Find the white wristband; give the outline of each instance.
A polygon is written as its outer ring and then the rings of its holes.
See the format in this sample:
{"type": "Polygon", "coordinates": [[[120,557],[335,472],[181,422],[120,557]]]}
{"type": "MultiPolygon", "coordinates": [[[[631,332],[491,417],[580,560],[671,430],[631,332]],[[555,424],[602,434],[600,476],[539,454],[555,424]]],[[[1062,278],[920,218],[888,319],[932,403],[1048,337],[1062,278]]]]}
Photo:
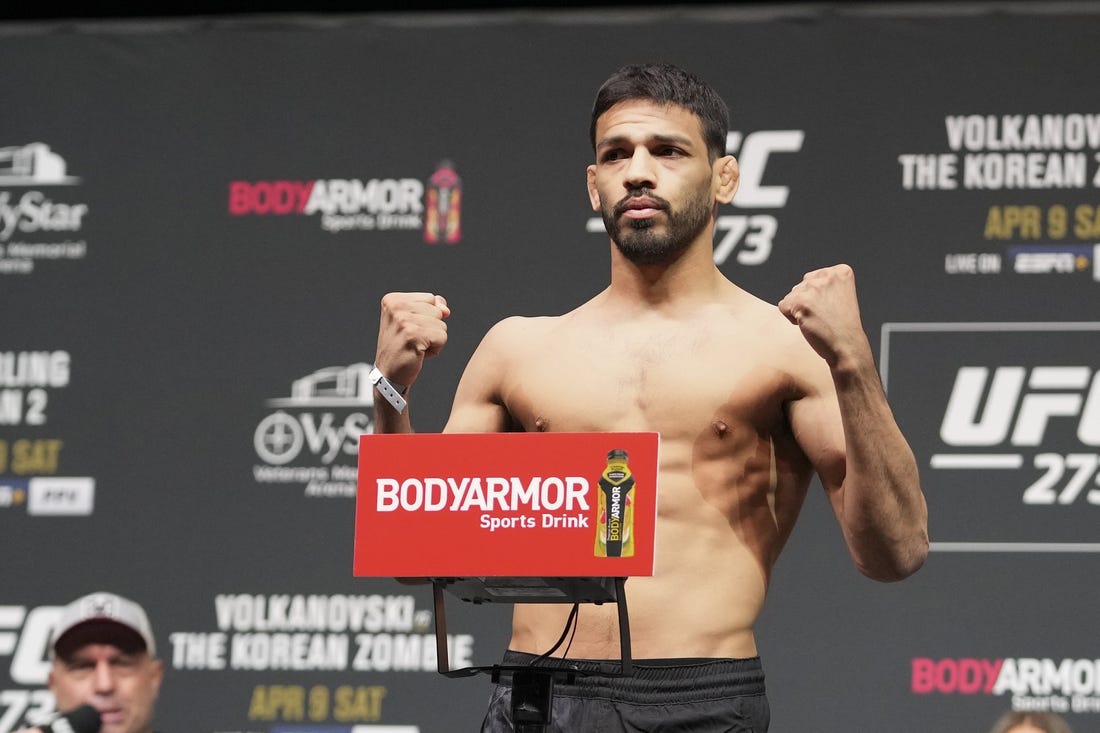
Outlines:
{"type": "Polygon", "coordinates": [[[399,414],[404,412],[408,402],[401,395],[407,391],[407,387],[395,384],[389,381],[380,371],[377,367],[374,367],[369,374],[368,378],[371,383],[385,399],[399,414]]]}

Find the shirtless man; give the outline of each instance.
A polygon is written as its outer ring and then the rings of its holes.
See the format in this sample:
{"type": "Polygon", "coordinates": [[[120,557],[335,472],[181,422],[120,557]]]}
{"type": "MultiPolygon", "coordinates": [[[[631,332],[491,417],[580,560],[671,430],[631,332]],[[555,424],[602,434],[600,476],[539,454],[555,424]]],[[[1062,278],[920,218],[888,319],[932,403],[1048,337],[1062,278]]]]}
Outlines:
{"type": "MultiPolygon", "coordinates": [[[[559,317],[506,317],[489,330],[462,374],[445,432],[536,431],[657,431],[661,439],[655,575],[629,579],[627,595],[635,674],[629,678],[579,676],[575,684],[555,687],[551,731],[635,730],[767,731],[769,715],[753,628],[764,602],[772,568],[790,535],[814,473],[819,475],[857,568],[881,582],[903,579],[919,569],[928,554],[927,514],[914,457],[888,406],[861,321],[852,268],[842,264],[808,273],[776,306],[760,300],[729,281],[715,265],[712,246],[717,206],[732,201],[739,179],[737,160],[725,154],[728,109],[711,87],[672,65],[625,66],[600,87],[591,116],[595,162],[586,169],[591,207],[601,213],[611,240],[611,284],[586,303],[559,317]],[[593,359],[601,351],[616,359],[593,359]]],[[[391,382],[412,387],[427,359],[443,349],[450,307],[441,294],[391,292],[383,297],[375,365],[391,382]]],[[[615,604],[583,604],[566,660],[549,663],[587,671],[621,656],[615,604]]],[[[570,604],[515,604],[507,664],[523,664],[551,648],[566,626],[570,604]]],[[[500,684],[493,694],[484,731],[512,730],[508,684],[500,684]]],[[[410,416],[377,397],[376,432],[411,432],[410,416]]]]}

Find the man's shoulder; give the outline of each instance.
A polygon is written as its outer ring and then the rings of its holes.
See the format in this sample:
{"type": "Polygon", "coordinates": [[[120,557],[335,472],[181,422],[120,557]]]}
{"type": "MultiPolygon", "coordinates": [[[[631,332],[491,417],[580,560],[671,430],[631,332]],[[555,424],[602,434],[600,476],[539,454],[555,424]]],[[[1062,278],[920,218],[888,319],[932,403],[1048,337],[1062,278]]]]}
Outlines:
{"type": "Polygon", "coordinates": [[[493,324],[486,334],[486,339],[510,339],[523,338],[534,330],[544,329],[555,321],[559,320],[562,316],[536,316],[510,315],[499,320],[493,324]]]}
{"type": "Polygon", "coordinates": [[[508,356],[516,356],[520,353],[527,351],[527,347],[534,346],[545,341],[548,324],[557,318],[546,316],[526,316],[512,315],[504,318],[494,323],[485,334],[478,348],[479,352],[497,358],[508,356]]]}

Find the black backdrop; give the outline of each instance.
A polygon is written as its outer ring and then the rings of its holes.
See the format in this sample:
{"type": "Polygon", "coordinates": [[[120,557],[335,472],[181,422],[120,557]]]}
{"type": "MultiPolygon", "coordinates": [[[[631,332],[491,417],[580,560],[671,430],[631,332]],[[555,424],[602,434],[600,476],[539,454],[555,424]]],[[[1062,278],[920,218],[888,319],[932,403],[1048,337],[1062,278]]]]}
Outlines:
{"type": "MultiPolygon", "coordinates": [[[[916,450],[931,511],[933,554],[920,574],[900,584],[875,584],[856,573],[820,491],[813,493],[775,576],[758,634],[773,703],[773,731],[983,731],[1006,708],[1056,708],[1080,731],[1098,730],[1100,664],[1095,629],[1100,395],[1097,302],[1100,233],[1097,4],[971,4],[947,6],[797,5],[398,14],[266,15],[0,24],[0,385],[0,733],[44,705],[45,639],[60,603],[100,587],[135,597],[149,608],[168,673],[159,715],[162,730],[399,733],[477,729],[489,680],[447,680],[435,672],[430,596],[421,589],[351,576],[355,435],[369,430],[370,398],[355,380],[372,358],[380,295],[393,288],[441,291],[452,305],[451,342],[418,385],[414,425],[425,432],[442,426],[460,370],[485,329],[505,314],[557,313],[588,299],[607,279],[606,236],[592,230],[582,174],[591,154],[586,137],[591,94],[611,69],[633,60],[673,60],[714,82],[733,108],[730,149],[741,158],[747,182],[722,217],[715,253],[727,275],[773,302],[809,269],[842,261],[855,266],[865,318],[897,416],[916,450]],[[425,241],[430,176],[448,163],[462,180],[459,242],[425,241]]],[[[492,664],[506,640],[507,607],[449,607],[457,663],[492,664]]]]}

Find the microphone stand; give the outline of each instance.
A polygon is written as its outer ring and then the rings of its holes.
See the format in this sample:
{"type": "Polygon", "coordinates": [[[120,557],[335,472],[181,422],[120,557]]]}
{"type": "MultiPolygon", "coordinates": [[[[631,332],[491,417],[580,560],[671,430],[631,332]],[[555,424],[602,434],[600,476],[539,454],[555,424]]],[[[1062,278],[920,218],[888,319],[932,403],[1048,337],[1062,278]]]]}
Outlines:
{"type": "MultiPolygon", "coordinates": [[[[552,719],[553,686],[556,678],[571,684],[578,675],[590,674],[579,670],[546,668],[533,666],[509,666],[497,665],[449,669],[444,591],[445,586],[460,579],[432,578],[438,671],[445,676],[457,678],[470,676],[483,672],[489,673],[493,682],[498,683],[502,672],[511,672],[512,710],[513,723],[516,733],[543,733],[552,719]]],[[[606,600],[617,603],[621,656],[621,676],[633,675],[628,616],[625,592],[625,577],[613,578],[613,592],[598,600],[576,598],[576,592],[571,597],[551,600],[550,602],[590,602],[601,604],[606,600]]],[[[512,598],[492,598],[493,601],[532,602],[529,597],[517,596],[512,598]]],[[[539,598],[536,602],[547,602],[546,598],[539,598]]]]}

